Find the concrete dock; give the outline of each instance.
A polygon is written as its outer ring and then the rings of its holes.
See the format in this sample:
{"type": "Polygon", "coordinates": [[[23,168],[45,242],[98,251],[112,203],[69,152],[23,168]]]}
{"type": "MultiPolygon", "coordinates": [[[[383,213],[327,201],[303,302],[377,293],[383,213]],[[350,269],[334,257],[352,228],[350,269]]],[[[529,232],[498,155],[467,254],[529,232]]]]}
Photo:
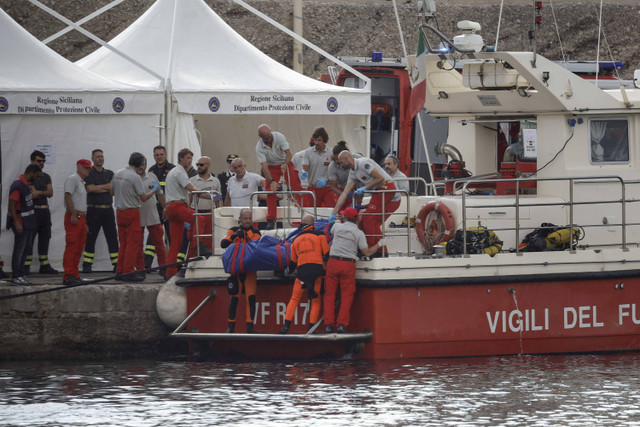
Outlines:
{"type": "MultiPolygon", "coordinates": [[[[156,312],[156,297],[165,280],[156,273],[149,274],[144,282],[128,283],[113,280],[16,298],[0,300],[0,360],[55,359],[83,359],[137,357],[159,357],[186,352],[185,344],[168,339],[170,329],[162,323],[156,312]]],[[[62,275],[46,275],[34,274],[28,277],[33,286],[13,286],[9,280],[0,280],[0,297],[62,287],[62,275]]],[[[109,272],[95,273],[83,275],[83,279],[90,280],[112,276],[109,272]]]]}

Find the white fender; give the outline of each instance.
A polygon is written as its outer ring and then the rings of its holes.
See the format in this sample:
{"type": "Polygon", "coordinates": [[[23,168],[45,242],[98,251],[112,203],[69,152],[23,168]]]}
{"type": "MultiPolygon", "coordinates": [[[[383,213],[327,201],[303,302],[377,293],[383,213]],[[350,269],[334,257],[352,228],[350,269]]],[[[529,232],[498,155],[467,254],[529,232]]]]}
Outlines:
{"type": "Polygon", "coordinates": [[[156,301],[156,311],[161,320],[168,326],[175,329],[181,324],[187,316],[187,304],[186,289],[175,285],[178,276],[174,276],[166,281],[158,293],[156,301]]]}

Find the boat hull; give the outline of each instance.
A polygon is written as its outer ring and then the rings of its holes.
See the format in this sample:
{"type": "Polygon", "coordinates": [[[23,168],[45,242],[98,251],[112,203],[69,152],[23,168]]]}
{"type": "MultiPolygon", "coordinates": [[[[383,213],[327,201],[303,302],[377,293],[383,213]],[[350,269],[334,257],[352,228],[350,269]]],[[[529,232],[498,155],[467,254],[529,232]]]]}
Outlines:
{"type": "MultiPolygon", "coordinates": [[[[353,332],[372,331],[373,336],[362,352],[353,352],[359,357],[374,359],[391,359],[437,357],[625,351],[640,350],[640,277],[627,271],[617,275],[612,271],[601,277],[597,274],[573,279],[566,275],[560,279],[555,276],[537,276],[536,281],[523,279],[512,282],[485,277],[474,280],[468,278],[443,280],[380,281],[372,280],[359,281],[348,330],[353,332]]],[[[212,279],[188,279],[181,284],[187,287],[187,306],[190,313],[212,292],[217,293],[188,324],[187,330],[208,333],[223,333],[227,327],[228,297],[224,281],[212,279]]],[[[255,327],[261,333],[277,333],[282,326],[292,286],[290,278],[259,281],[255,327]]],[[[321,346],[313,351],[294,350],[290,343],[282,344],[255,341],[250,345],[252,356],[285,357],[307,357],[325,353],[321,346]]],[[[307,330],[306,303],[298,308],[290,334],[304,334],[307,330]]],[[[244,332],[244,304],[242,295],[238,310],[238,332],[244,332]]],[[[212,347],[227,348],[227,344],[213,342],[212,347]]],[[[354,350],[341,344],[337,348],[354,350]]],[[[324,329],[322,324],[316,333],[324,329]]]]}

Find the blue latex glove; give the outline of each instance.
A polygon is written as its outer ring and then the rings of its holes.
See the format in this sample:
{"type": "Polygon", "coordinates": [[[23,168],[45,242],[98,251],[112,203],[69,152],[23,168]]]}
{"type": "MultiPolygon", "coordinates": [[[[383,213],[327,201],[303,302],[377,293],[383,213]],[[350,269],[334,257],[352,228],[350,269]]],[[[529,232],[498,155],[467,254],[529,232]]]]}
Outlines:
{"type": "Polygon", "coordinates": [[[159,186],[158,182],[157,181],[153,181],[152,184],[151,188],[154,192],[158,190],[159,186]]]}
{"type": "Polygon", "coordinates": [[[359,211],[364,208],[363,207],[362,205],[356,205],[355,208],[358,212],[359,211]]]}
{"type": "Polygon", "coordinates": [[[348,197],[347,195],[348,200],[352,200],[353,198],[353,192],[348,193],[348,197]]]}
{"type": "Polygon", "coordinates": [[[190,229],[191,225],[191,223],[189,222],[184,222],[184,228],[188,230],[190,229]]]}
{"type": "Polygon", "coordinates": [[[318,188],[324,188],[327,184],[328,183],[327,179],[321,178],[316,181],[315,186],[318,188]]]}
{"type": "Polygon", "coordinates": [[[335,223],[336,219],[336,214],[332,214],[334,213],[330,214],[329,219],[329,223],[331,224],[335,223]]]}
{"type": "Polygon", "coordinates": [[[308,172],[304,171],[299,174],[299,178],[303,180],[308,178],[308,172]]]}
{"type": "Polygon", "coordinates": [[[213,200],[216,201],[222,201],[222,199],[221,195],[216,194],[216,195],[213,196],[213,200]]]}
{"type": "Polygon", "coordinates": [[[363,186],[359,188],[354,192],[359,195],[363,195],[366,189],[365,186],[363,186]]]}

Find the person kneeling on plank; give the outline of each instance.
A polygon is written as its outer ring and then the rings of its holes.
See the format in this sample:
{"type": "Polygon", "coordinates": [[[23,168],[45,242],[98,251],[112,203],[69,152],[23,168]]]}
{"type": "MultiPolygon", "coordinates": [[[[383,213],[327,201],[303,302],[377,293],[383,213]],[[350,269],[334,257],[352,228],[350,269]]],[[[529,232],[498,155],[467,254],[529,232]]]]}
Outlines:
{"type": "MultiPolygon", "coordinates": [[[[246,311],[247,333],[253,333],[257,332],[253,329],[256,307],[256,296],[257,272],[254,271],[230,276],[227,288],[230,295],[228,326],[227,333],[235,333],[236,315],[238,300],[238,294],[241,292],[245,293],[246,299],[246,311]]],[[[253,228],[253,222],[251,209],[245,208],[240,211],[239,218],[239,225],[233,227],[227,231],[227,235],[221,242],[221,247],[224,249],[233,243],[237,244],[260,239],[260,233],[257,229],[253,228]]]]}
{"type": "Polygon", "coordinates": [[[291,298],[287,306],[284,325],[280,331],[281,334],[286,334],[290,327],[304,290],[307,289],[310,304],[309,324],[311,328],[320,318],[321,302],[319,297],[324,271],[323,256],[329,252],[330,247],[324,234],[316,234],[314,227],[314,216],[305,214],[300,225],[301,234],[297,236],[291,246],[291,261],[290,270],[295,270],[297,264],[296,278],[291,298]]]}

